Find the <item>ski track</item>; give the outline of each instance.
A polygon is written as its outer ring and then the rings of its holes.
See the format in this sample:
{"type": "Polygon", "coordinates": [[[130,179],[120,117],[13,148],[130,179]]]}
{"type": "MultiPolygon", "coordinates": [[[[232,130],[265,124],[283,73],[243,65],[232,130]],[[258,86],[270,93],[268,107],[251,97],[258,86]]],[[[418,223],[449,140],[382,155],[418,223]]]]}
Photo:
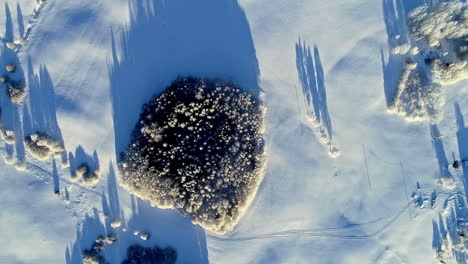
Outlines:
{"type": "Polygon", "coordinates": [[[33,12],[32,18],[28,21],[28,25],[22,37],[21,35],[21,40],[27,42],[16,49],[16,53],[18,54],[18,57],[22,58],[22,52],[23,48],[27,46],[35,30],[40,24],[40,22],[44,14],[48,9],[50,0],[37,5],[33,12]]]}
{"type": "MultiPolygon", "coordinates": [[[[384,232],[410,208],[412,204],[407,204],[395,214],[393,214],[375,219],[370,221],[358,224],[353,224],[348,226],[342,227],[319,228],[315,229],[306,229],[288,230],[277,232],[261,234],[241,236],[234,236],[228,237],[208,234],[206,238],[218,241],[228,242],[245,241],[264,239],[266,239],[296,237],[314,237],[343,240],[366,240],[374,238],[384,232]],[[365,227],[383,222],[389,219],[391,219],[380,228],[374,232],[367,235],[357,236],[334,234],[332,232],[339,232],[365,227]]],[[[440,190],[436,190],[437,198],[441,194],[452,196],[460,193],[456,192],[449,192],[440,190]]],[[[464,196],[461,192],[460,194],[464,196]]]]}
{"type": "Polygon", "coordinates": [[[346,240],[365,240],[373,238],[384,232],[386,230],[410,207],[406,204],[392,219],[376,231],[372,233],[367,235],[357,236],[334,234],[330,234],[326,232],[331,231],[342,231],[362,227],[383,221],[389,217],[383,217],[375,220],[360,224],[356,224],[351,226],[343,227],[330,228],[318,229],[314,229],[294,230],[270,233],[258,235],[231,237],[225,237],[213,235],[207,235],[207,239],[212,239],[218,241],[229,242],[242,241],[246,241],[262,239],[280,238],[297,237],[316,237],[333,239],[346,240]]]}

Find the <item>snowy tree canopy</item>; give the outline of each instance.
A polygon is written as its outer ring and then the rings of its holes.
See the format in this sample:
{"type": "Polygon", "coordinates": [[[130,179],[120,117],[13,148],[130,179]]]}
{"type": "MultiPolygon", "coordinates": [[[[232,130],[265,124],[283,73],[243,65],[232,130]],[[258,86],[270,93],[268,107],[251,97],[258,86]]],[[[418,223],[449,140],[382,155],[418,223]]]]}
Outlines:
{"type": "Polygon", "coordinates": [[[132,134],[132,141],[126,152],[122,153],[119,165],[121,172],[123,185],[129,191],[161,208],[175,208],[183,214],[191,216],[194,222],[213,232],[224,233],[235,225],[254,195],[263,176],[264,159],[263,118],[264,109],[253,95],[242,90],[231,83],[223,81],[189,78],[180,78],[171,84],[167,90],[144,105],[139,121],[132,134]]]}
{"type": "Polygon", "coordinates": [[[453,1],[442,3],[437,5],[433,8],[426,6],[416,8],[409,16],[409,31],[412,39],[421,44],[426,45],[420,48],[428,55],[427,59],[435,80],[441,84],[451,84],[468,77],[468,6],[467,2],[453,1]]]}
{"type": "Polygon", "coordinates": [[[468,36],[468,7],[467,3],[456,1],[451,1],[437,5],[432,11],[427,5],[416,8],[410,15],[409,26],[410,32],[414,39],[419,40],[423,40],[429,44],[429,46],[438,46],[443,39],[452,40],[468,36]]]}

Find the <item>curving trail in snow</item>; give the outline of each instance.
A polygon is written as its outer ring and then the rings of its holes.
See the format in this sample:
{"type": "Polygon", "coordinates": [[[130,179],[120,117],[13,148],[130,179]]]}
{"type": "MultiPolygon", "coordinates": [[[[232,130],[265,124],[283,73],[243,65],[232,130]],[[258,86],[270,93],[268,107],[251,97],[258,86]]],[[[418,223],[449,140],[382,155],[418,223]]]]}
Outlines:
{"type": "Polygon", "coordinates": [[[219,241],[227,242],[244,241],[263,239],[298,237],[314,237],[347,240],[364,240],[373,238],[382,233],[390,227],[410,206],[406,205],[402,209],[392,216],[383,217],[367,222],[344,227],[327,228],[317,229],[290,230],[286,231],[263,234],[244,236],[237,236],[227,237],[212,235],[207,235],[207,238],[219,241]],[[340,232],[352,229],[360,228],[385,221],[387,218],[392,218],[376,231],[367,235],[356,236],[350,235],[341,235],[338,233],[329,233],[332,232],[340,232]]]}

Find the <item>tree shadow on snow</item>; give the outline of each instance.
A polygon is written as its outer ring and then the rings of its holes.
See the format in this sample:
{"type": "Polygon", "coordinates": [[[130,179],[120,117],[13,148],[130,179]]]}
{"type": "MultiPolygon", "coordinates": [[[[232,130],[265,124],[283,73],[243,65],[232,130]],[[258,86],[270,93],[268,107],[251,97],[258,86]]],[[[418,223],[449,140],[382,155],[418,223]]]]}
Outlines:
{"type": "MultiPolygon", "coordinates": [[[[457,139],[460,159],[465,161],[468,160],[468,127],[465,126],[465,123],[463,115],[461,111],[460,106],[459,104],[455,104],[454,107],[455,107],[455,111],[457,128],[457,139]]],[[[463,176],[463,180],[465,192],[466,195],[468,195],[468,168],[464,166],[462,166],[463,176]]]]}
{"type": "MultiPolygon", "coordinates": [[[[39,68],[39,72],[35,73],[30,57],[28,60],[28,93],[23,110],[23,129],[25,136],[30,135],[37,132],[45,134],[58,141],[63,146],[64,142],[59,124],[57,120],[54,85],[46,66],[42,65],[39,68]]],[[[62,152],[62,163],[68,160],[66,152],[62,152]]]]}
{"type": "Polygon", "coordinates": [[[223,79],[233,81],[245,89],[259,95],[259,68],[253,41],[246,16],[236,0],[219,1],[215,0],[202,0],[198,1],[184,0],[165,1],[161,0],[130,0],[130,24],[120,37],[119,46],[113,41],[112,45],[113,53],[109,68],[115,135],[115,144],[117,157],[125,149],[129,142],[130,133],[137,121],[143,104],[149,101],[153,95],[159,94],[173,81],[180,76],[188,76],[223,79]]]}
{"type": "Polygon", "coordinates": [[[308,115],[314,115],[316,121],[325,127],[329,140],[332,140],[332,125],[327,104],[327,98],[325,84],[324,72],[318,48],[315,44],[314,47],[313,57],[309,46],[299,40],[296,44],[296,65],[306,104],[308,115]]]}
{"type": "Polygon", "coordinates": [[[416,7],[425,4],[424,0],[407,1],[403,0],[382,0],[382,6],[387,35],[388,55],[385,59],[384,49],[381,49],[381,56],[384,85],[384,91],[386,99],[387,107],[390,106],[394,96],[395,96],[397,84],[405,62],[405,57],[401,55],[392,53],[393,49],[398,46],[410,43],[407,27],[407,18],[409,13],[416,7]]]}
{"type": "Polygon", "coordinates": [[[431,124],[430,126],[430,130],[432,139],[432,143],[436,158],[438,162],[440,177],[447,178],[452,177],[452,176],[448,168],[450,164],[449,163],[446,156],[444,146],[442,141],[440,132],[436,124],[431,124]]]}
{"type": "Polygon", "coordinates": [[[126,256],[128,246],[136,244],[146,247],[158,246],[162,248],[171,247],[177,251],[177,255],[178,263],[186,263],[201,264],[208,263],[208,259],[205,233],[203,229],[197,226],[193,225],[188,217],[183,217],[173,210],[165,210],[152,207],[146,202],[132,196],[131,197],[132,210],[127,218],[124,214],[120,204],[117,178],[112,164],[110,164],[109,173],[107,179],[107,195],[103,195],[102,204],[103,204],[102,217],[95,208],[93,216],[87,216],[82,224],[77,227],[77,240],[65,250],[66,264],[82,264],[82,252],[90,248],[98,236],[113,233],[117,234],[117,241],[112,244],[107,244],[105,249],[100,255],[104,257],[108,263],[120,263],[126,256]],[[142,233],[146,233],[150,235],[149,240],[143,240],[139,237],[142,233]],[[117,221],[122,225],[118,227],[111,225],[117,221]]]}
{"type": "Polygon", "coordinates": [[[77,230],[76,241],[71,245],[66,247],[65,254],[66,264],[83,264],[82,256],[82,252],[85,250],[90,249],[93,243],[99,235],[106,235],[105,227],[100,220],[99,213],[97,209],[93,209],[93,216],[86,215],[84,220],[81,224],[77,226],[77,230]]]}
{"type": "Polygon", "coordinates": [[[70,151],[68,155],[69,161],[69,165],[70,173],[74,173],[78,168],[80,165],[84,163],[88,165],[91,171],[93,171],[100,168],[99,158],[97,153],[95,149],[92,155],[87,153],[81,145],[79,145],[76,149],[74,154],[70,151]]]}
{"type": "MultiPolygon", "coordinates": [[[[0,96],[1,116],[1,121],[5,129],[13,131],[16,137],[16,142],[14,145],[6,144],[5,149],[9,157],[13,157],[13,152],[16,151],[16,158],[21,161],[24,161],[25,157],[25,151],[22,138],[23,138],[23,134],[19,112],[19,107],[11,101],[7,94],[7,85],[0,83],[1,90],[3,90],[0,96]]],[[[5,23],[6,27],[3,41],[0,45],[0,76],[7,76],[10,81],[19,82],[24,80],[24,72],[21,66],[20,61],[15,51],[6,47],[6,42],[10,42],[14,41],[14,37],[13,22],[9,6],[6,2],[5,4],[5,23]],[[6,66],[10,64],[16,65],[16,70],[11,73],[6,70],[6,66]]]]}

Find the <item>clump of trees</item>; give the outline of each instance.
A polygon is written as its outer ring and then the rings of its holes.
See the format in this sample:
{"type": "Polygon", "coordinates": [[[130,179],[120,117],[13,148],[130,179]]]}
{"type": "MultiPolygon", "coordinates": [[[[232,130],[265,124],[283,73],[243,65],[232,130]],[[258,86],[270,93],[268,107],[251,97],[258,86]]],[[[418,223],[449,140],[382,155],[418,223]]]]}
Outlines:
{"type": "Polygon", "coordinates": [[[246,92],[232,83],[219,80],[188,78],[179,78],[170,85],[166,91],[155,97],[144,106],[139,120],[132,133],[132,139],[126,151],[121,154],[119,165],[124,187],[141,198],[150,200],[152,204],[162,208],[174,208],[183,214],[191,216],[194,222],[213,232],[223,233],[234,226],[256,191],[263,176],[264,156],[263,118],[264,110],[259,101],[253,94],[246,92]]]}
{"type": "Polygon", "coordinates": [[[432,8],[425,6],[419,7],[410,13],[409,18],[409,31],[412,38],[417,42],[423,45],[422,50],[429,55],[426,62],[430,67],[434,75],[435,80],[443,84],[449,84],[454,83],[462,79],[468,78],[468,6],[467,2],[453,1],[439,4],[432,8]]]}
{"type": "Polygon", "coordinates": [[[63,145],[60,141],[49,136],[43,133],[36,132],[30,135],[26,136],[24,142],[26,150],[35,157],[40,160],[44,160],[48,158],[52,155],[59,155],[66,150],[63,145]]]}

